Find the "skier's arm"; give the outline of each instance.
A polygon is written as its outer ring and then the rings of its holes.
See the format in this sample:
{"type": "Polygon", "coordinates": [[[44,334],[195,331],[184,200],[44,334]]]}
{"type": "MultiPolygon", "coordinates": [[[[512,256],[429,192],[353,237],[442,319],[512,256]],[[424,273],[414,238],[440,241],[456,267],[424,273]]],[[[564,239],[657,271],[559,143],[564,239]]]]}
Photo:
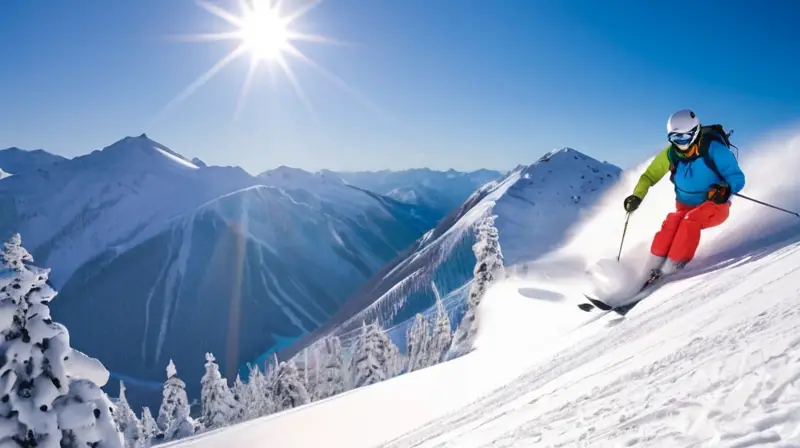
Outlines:
{"type": "Polygon", "coordinates": [[[641,176],[634,189],[633,194],[643,200],[650,188],[656,184],[669,172],[670,164],[668,154],[669,147],[667,147],[658,154],[641,176]]]}
{"type": "Polygon", "coordinates": [[[732,193],[737,193],[742,190],[745,184],[745,177],[732,151],[720,143],[715,141],[709,146],[709,156],[711,157],[724,180],[729,186],[732,193]]]}

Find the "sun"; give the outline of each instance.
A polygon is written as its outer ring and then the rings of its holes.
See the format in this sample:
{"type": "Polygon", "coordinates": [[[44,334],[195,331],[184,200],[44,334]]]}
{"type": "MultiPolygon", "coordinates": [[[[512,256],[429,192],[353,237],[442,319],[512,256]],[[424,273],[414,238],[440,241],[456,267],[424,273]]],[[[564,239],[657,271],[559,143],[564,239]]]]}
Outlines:
{"type": "Polygon", "coordinates": [[[255,6],[253,10],[248,11],[243,18],[239,31],[242,42],[252,57],[268,60],[274,60],[290,49],[290,42],[291,35],[288,29],[289,21],[279,16],[277,10],[267,6],[255,6]]]}
{"type": "MultiPolygon", "coordinates": [[[[207,0],[196,0],[197,5],[227,23],[232,29],[223,32],[196,34],[177,37],[180,41],[197,42],[232,41],[237,44],[232,51],[223,56],[220,60],[190,84],[176,97],[166,105],[162,113],[184,100],[205,84],[220,71],[234,61],[242,57],[249,57],[249,67],[238,98],[235,115],[239,114],[247,97],[252,81],[260,66],[266,65],[272,75],[276,66],[285,74],[295,92],[313,116],[313,110],[290,65],[290,60],[297,60],[309,66],[367,105],[370,109],[374,109],[370,102],[349,87],[341,79],[330,73],[305,55],[296,45],[299,42],[323,44],[343,44],[342,42],[324,36],[302,32],[295,29],[299,19],[320,4],[323,0],[308,0],[291,11],[284,11],[284,3],[300,3],[300,0],[238,0],[239,12],[233,12],[207,0]]],[[[231,3],[237,0],[226,0],[231,3]]]]}

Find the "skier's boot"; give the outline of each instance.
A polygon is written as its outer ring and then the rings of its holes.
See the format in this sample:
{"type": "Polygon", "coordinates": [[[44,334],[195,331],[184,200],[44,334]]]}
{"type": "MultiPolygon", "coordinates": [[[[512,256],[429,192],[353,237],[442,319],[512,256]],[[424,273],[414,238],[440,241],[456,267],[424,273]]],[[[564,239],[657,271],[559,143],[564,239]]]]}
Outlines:
{"type": "Polygon", "coordinates": [[[674,273],[684,268],[689,261],[688,260],[680,261],[675,261],[668,258],[661,267],[661,271],[662,275],[669,275],[674,273]]]}
{"type": "Polygon", "coordinates": [[[650,254],[644,264],[644,268],[645,268],[644,272],[651,272],[655,270],[659,270],[667,259],[666,257],[650,254]]]}
{"type": "Polygon", "coordinates": [[[667,258],[650,254],[649,258],[646,260],[644,272],[647,273],[644,277],[646,279],[642,287],[644,289],[663,275],[663,265],[667,262],[667,258]]]}

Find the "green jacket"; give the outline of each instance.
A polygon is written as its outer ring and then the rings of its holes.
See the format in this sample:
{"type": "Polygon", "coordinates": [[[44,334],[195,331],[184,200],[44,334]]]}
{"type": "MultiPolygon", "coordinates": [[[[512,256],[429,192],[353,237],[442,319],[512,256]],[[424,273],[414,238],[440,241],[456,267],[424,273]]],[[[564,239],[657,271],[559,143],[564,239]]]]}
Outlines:
{"type": "MultiPolygon", "coordinates": [[[[684,162],[676,165],[673,179],[676,202],[690,206],[697,206],[708,200],[708,192],[714,184],[724,183],[728,185],[732,193],[736,193],[744,187],[745,178],[735,157],[728,147],[717,141],[712,141],[708,147],[707,157],[700,156],[696,153],[684,162]]],[[[658,154],[639,179],[633,194],[641,199],[645,197],[649,189],[657,183],[670,172],[671,165],[669,155],[669,146],[658,154]]]]}
{"type": "Polygon", "coordinates": [[[660,152],[650,164],[640,178],[634,189],[633,194],[641,199],[644,199],[649,189],[660,181],[666,174],[670,172],[670,163],[668,153],[670,147],[668,146],[660,152]]]}

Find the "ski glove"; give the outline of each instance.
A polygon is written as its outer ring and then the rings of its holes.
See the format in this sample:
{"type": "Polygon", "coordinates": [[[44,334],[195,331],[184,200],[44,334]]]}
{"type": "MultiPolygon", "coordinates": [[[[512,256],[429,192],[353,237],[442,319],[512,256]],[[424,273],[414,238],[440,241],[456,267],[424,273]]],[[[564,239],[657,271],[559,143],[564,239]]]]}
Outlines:
{"type": "Polygon", "coordinates": [[[723,184],[713,184],[710,189],[708,193],[708,200],[717,204],[722,204],[726,203],[730,199],[731,193],[730,186],[723,184]]]}
{"type": "Polygon", "coordinates": [[[625,199],[624,203],[624,207],[626,211],[630,213],[634,211],[638,208],[642,201],[642,199],[635,195],[630,195],[625,199]]]}

